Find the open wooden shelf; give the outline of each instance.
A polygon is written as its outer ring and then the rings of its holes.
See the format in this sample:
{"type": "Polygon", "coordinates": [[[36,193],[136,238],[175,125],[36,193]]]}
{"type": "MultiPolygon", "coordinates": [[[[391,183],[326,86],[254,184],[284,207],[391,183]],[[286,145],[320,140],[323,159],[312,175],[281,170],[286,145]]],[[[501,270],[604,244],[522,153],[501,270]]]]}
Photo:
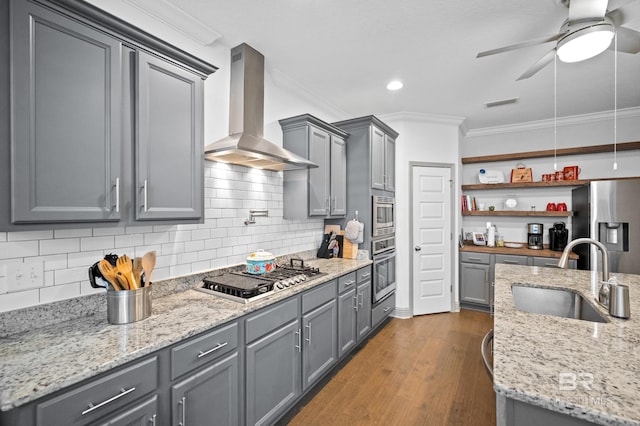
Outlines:
{"type": "Polygon", "coordinates": [[[568,217],[573,216],[573,211],[531,211],[509,210],[496,210],[492,211],[484,210],[475,210],[473,211],[462,211],[462,216],[501,216],[524,217],[568,217]]]}
{"type": "Polygon", "coordinates": [[[640,179],[640,177],[622,177],[620,178],[613,177],[609,178],[604,178],[586,179],[574,180],[552,181],[522,182],[510,183],[482,184],[471,184],[461,185],[462,191],[473,190],[507,189],[520,188],[560,187],[585,185],[592,181],[613,180],[621,180],[640,179]]]}
{"type": "Polygon", "coordinates": [[[572,186],[577,186],[589,183],[592,180],[564,180],[562,181],[549,181],[527,182],[506,183],[486,184],[470,184],[462,185],[461,187],[463,191],[472,190],[501,189],[524,188],[549,187],[572,186]]]}
{"type": "MultiPolygon", "coordinates": [[[[469,164],[489,162],[502,161],[522,160],[526,159],[558,156],[563,156],[587,154],[600,153],[608,153],[614,151],[614,144],[606,144],[604,145],[599,145],[559,149],[555,150],[549,150],[533,151],[517,153],[469,157],[465,157],[461,159],[462,164],[469,164]]],[[[616,144],[616,151],[640,150],[640,142],[627,142],[616,144]]]]}

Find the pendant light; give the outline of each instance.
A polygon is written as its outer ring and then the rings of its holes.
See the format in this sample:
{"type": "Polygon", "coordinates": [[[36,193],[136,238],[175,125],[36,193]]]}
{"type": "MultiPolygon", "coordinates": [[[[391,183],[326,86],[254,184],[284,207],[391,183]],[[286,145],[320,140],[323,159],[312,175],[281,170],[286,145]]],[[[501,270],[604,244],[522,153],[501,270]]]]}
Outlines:
{"type": "Polygon", "coordinates": [[[614,172],[618,168],[617,161],[617,106],[617,58],[618,54],[617,43],[617,31],[614,36],[614,115],[613,119],[614,123],[614,134],[613,138],[614,156],[613,168],[614,172]]]}
{"type": "Polygon", "coordinates": [[[557,171],[557,55],[554,55],[554,161],[553,165],[554,171],[557,171]]]}

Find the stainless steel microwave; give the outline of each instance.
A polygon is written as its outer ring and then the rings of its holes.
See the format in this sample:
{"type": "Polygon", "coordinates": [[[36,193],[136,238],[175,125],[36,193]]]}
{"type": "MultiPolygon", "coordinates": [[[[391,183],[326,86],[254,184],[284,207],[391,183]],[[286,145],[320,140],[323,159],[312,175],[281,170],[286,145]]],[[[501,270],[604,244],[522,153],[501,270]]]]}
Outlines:
{"type": "Polygon", "coordinates": [[[392,197],[377,196],[373,195],[373,204],[372,208],[373,214],[372,236],[376,237],[393,234],[395,233],[395,199],[392,197]]]}

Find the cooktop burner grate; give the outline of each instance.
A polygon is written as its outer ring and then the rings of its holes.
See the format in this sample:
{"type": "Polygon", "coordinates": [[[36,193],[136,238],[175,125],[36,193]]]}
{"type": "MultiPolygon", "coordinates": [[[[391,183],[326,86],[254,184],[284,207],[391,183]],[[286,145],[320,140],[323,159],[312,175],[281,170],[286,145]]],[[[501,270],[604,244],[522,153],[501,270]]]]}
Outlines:
{"type": "Polygon", "coordinates": [[[203,279],[203,285],[195,290],[223,297],[243,303],[247,303],[261,298],[266,296],[273,291],[281,290],[304,281],[308,278],[323,275],[318,268],[305,266],[302,261],[293,259],[290,266],[284,266],[278,265],[275,270],[265,274],[259,275],[255,275],[244,272],[233,272],[207,278],[203,279]]]}

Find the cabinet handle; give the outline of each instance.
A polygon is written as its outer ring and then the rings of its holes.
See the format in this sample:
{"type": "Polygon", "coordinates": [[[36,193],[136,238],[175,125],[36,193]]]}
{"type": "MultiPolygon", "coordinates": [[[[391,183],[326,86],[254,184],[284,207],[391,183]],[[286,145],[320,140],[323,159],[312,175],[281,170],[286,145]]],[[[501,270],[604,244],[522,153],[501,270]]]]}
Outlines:
{"type": "Polygon", "coordinates": [[[359,307],[363,307],[364,295],[363,291],[358,294],[359,300],[358,305],[359,307]]]}
{"type": "Polygon", "coordinates": [[[178,423],[178,426],[186,426],[186,397],[183,396],[179,402],[178,404],[181,406],[181,422],[178,423]]]}
{"type": "Polygon", "coordinates": [[[152,426],[156,426],[156,414],[154,414],[149,421],[149,422],[152,426]]]}
{"type": "Polygon", "coordinates": [[[227,342],[223,342],[225,343],[221,343],[217,344],[217,346],[204,352],[202,351],[200,351],[197,357],[200,358],[201,358],[210,354],[224,347],[229,343],[227,342]]]}
{"type": "Polygon", "coordinates": [[[115,198],[116,196],[115,211],[118,212],[119,212],[120,208],[120,179],[118,176],[116,179],[115,187],[116,191],[115,198]]]}
{"type": "Polygon", "coordinates": [[[308,330],[308,338],[304,339],[309,343],[310,346],[311,342],[311,323],[309,323],[309,324],[305,326],[308,330]]]}
{"type": "Polygon", "coordinates": [[[481,262],[482,260],[481,258],[469,257],[468,260],[471,261],[476,261],[481,262]]]}
{"type": "Polygon", "coordinates": [[[353,307],[356,312],[358,311],[358,299],[357,295],[354,295],[353,298],[354,302],[354,306],[353,307]]]}
{"type": "Polygon", "coordinates": [[[346,281],[344,284],[345,287],[347,287],[355,283],[357,281],[353,280],[349,280],[351,281],[346,281]]]}
{"type": "Polygon", "coordinates": [[[364,279],[368,278],[371,274],[372,273],[366,273],[362,275],[363,280],[364,279]]]}
{"type": "Polygon", "coordinates": [[[144,200],[143,199],[144,205],[144,212],[147,212],[148,210],[147,204],[148,202],[148,196],[147,179],[144,180],[143,192],[144,200]]]}
{"type": "Polygon", "coordinates": [[[392,309],[391,307],[386,307],[388,308],[383,309],[383,313],[386,313],[392,309]]]}
{"type": "Polygon", "coordinates": [[[137,388],[133,387],[127,390],[121,387],[120,393],[98,404],[94,405],[93,403],[89,403],[88,408],[80,414],[85,415],[90,413],[97,409],[102,407],[134,391],[137,388]]]}
{"type": "Polygon", "coordinates": [[[331,204],[330,199],[328,196],[325,200],[325,207],[327,211],[330,211],[331,206],[329,205],[331,204]]]}
{"type": "Polygon", "coordinates": [[[519,263],[520,262],[509,260],[505,260],[501,263],[507,264],[518,265],[519,263]]]}
{"type": "Polygon", "coordinates": [[[295,345],[295,348],[297,348],[299,353],[300,351],[301,353],[301,331],[299,328],[295,333],[297,336],[297,345],[295,345]]]}
{"type": "Polygon", "coordinates": [[[486,270],[485,273],[485,283],[488,284],[489,282],[489,270],[486,270]]]}

